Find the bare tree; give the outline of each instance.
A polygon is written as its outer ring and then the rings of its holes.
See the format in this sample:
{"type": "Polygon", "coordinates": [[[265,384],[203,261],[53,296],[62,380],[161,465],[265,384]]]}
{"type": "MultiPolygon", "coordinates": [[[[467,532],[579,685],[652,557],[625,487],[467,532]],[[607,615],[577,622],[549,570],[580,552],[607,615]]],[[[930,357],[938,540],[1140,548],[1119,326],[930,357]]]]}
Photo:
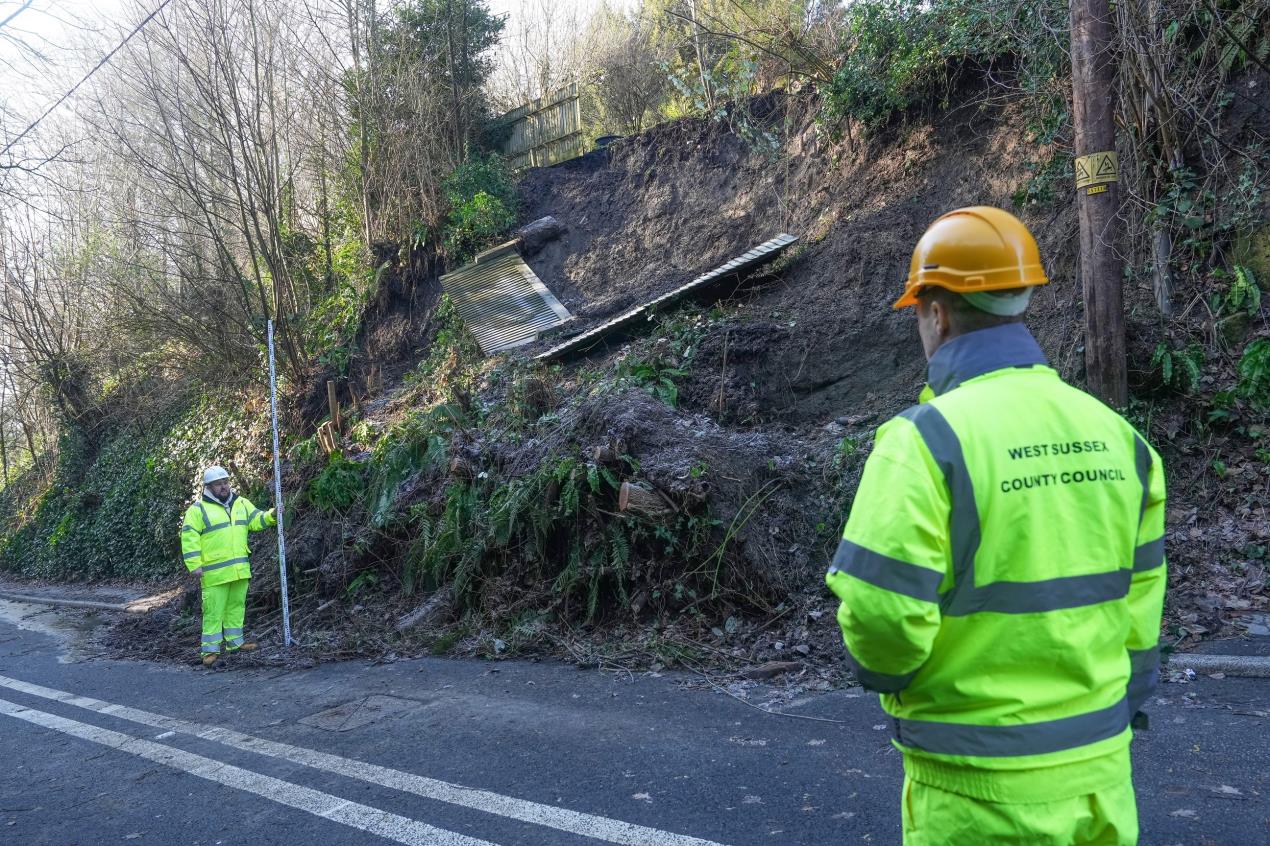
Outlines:
{"type": "Polygon", "coordinates": [[[639,133],[655,114],[669,89],[664,66],[671,56],[666,46],[655,38],[652,22],[644,15],[625,16],[605,6],[593,17],[586,39],[591,48],[587,67],[590,91],[596,102],[601,124],[605,129],[627,134],[639,133]]]}

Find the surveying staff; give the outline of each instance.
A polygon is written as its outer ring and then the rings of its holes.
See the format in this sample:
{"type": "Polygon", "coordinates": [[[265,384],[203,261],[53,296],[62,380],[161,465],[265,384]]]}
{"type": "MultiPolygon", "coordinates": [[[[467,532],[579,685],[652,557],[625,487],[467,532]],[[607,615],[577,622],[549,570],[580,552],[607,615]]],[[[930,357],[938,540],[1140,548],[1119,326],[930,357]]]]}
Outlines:
{"type": "Polygon", "coordinates": [[[1163,546],[1165,491],[1161,459],[1131,425],[1103,404],[1060,379],[1021,320],[1035,286],[1046,284],[1035,239],[1019,220],[998,208],[972,207],[942,215],[924,234],[913,253],[905,292],[893,307],[916,306],[918,329],[930,367],[924,401],[881,426],[826,582],[841,601],[838,617],[851,662],[862,685],[880,692],[906,766],[901,820],[906,846],[979,844],[1135,844],[1139,835],[1130,764],[1131,721],[1154,689],[1166,572],[1163,546]],[[1013,484],[1012,479],[1043,479],[1046,484],[1013,484]]]}
{"type": "Polygon", "coordinates": [[[256,650],[256,643],[245,642],[243,633],[246,594],[251,575],[247,532],[255,532],[277,525],[274,509],[263,513],[248,500],[232,492],[228,474],[222,467],[212,466],[203,474],[203,496],[186,510],[181,532],[183,561],[193,576],[200,577],[202,597],[202,632],[201,643],[202,663],[210,668],[216,661],[223,648],[227,652],[256,650]]]}

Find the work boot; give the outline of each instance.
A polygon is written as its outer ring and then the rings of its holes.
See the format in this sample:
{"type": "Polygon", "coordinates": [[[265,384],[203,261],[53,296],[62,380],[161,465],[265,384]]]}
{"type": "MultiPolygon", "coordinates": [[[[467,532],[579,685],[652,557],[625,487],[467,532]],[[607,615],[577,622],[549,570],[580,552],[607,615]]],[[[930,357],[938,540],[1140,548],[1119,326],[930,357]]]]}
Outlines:
{"type": "Polygon", "coordinates": [[[254,642],[246,642],[233,651],[240,652],[249,652],[254,651],[258,648],[258,644],[254,642]]]}
{"type": "Polygon", "coordinates": [[[219,657],[217,653],[207,653],[202,659],[202,663],[204,667],[210,668],[216,663],[219,657]]]}

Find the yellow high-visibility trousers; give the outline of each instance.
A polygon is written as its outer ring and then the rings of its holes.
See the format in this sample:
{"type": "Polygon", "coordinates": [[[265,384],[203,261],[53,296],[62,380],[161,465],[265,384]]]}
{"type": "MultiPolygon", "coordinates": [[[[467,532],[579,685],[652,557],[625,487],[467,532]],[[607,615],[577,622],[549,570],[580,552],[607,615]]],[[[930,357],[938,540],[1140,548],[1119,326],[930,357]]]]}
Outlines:
{"type": "Polygon", "coordinates": [[[249,579],[241,579],[230,582],[202,587],[202,626],[201,653],[220,653],[223,647],[225,651],[233,651],[240,647],[244,641],[243,632],[245,605],[249,579]]]}
{"type": "Polygon", "coordinates": [[[1136,846],[1138,839],[1138,821],[1132,780],[1126,780],[1112,787],[1092,793],[1048,802],[1030,803],[999,803],[975,799],[905,778],[903,791],[902,816],[904,846],[1136,846]]]}

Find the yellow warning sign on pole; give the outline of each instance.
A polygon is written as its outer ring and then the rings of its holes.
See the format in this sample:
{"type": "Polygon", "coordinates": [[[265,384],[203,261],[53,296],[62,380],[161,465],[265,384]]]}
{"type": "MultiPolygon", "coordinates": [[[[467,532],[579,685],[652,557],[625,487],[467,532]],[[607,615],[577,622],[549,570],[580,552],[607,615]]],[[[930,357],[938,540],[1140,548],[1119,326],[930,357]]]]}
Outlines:
{"type": "MultiPolygon", "coordinates": [[[[1118,157],[1116,152],[1112,151],[1094,153],[1075,159],[1075,169],[1076,185],[1077,189],[1118,181],[1118,157]]],[[[1101,193],[1092,191],[1088,193],[1101,193]]]]}

